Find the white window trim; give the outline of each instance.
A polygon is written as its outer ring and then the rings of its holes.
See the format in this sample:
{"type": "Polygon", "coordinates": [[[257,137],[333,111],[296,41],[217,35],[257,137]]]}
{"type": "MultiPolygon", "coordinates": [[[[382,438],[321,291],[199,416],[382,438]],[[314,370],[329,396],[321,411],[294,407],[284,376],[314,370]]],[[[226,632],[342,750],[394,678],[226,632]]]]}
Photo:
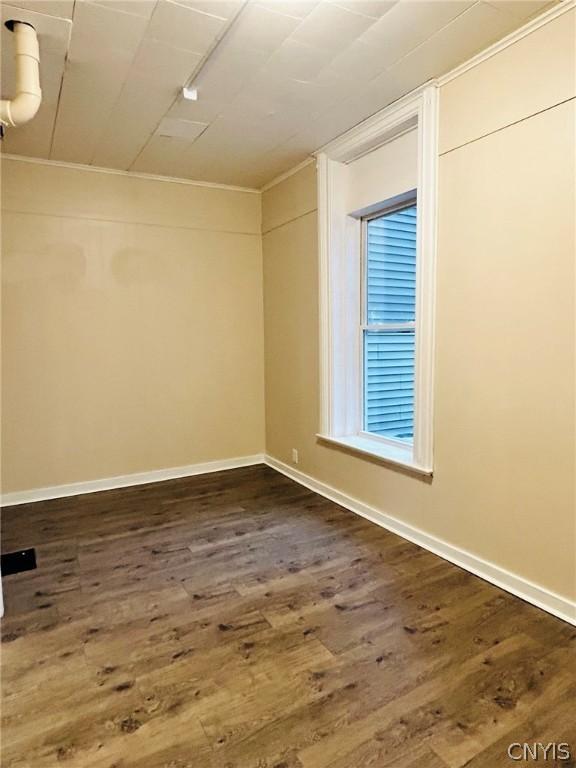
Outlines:
{"type": "MultiPolygon", "coordinates": [[[[436,281],[438,88],[433,82],[410,94],[322,148],[317,155],[318,181],[320,310],[320,423],[318,437],[329,443],[428,475],[433,473],[434,330],[436,281]],[[370,209],[352,214],[346,210],[344,174],[342,169],[349,163],[407,132],[414,129],[418,130],[417,213],[417,267],[414,412],[414,445],[379,438],[363,431],[360,399],[358,320],[360,313],[360,262],[358,255],[361,222],[359,216],[370,214],[370,209]]],[[[382,204],[374,202],[374,211],[382,204]]]]}

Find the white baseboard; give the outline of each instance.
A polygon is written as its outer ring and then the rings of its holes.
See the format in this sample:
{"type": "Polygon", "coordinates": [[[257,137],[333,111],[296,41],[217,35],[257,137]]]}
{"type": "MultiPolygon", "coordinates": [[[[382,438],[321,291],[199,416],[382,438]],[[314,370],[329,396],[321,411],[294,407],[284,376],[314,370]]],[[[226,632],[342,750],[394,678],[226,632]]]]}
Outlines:
{"type": "Polygon", "coordinates": [[[576,625],[576,603],[503,568],[465,550],[448,543],[363,503],[317,480],[270,456],[264,456],[267,465],[302,485],[380,526],[430,551],[444,559],[571,624],[576,625]]]}
{"type": "Polygon", "coordinates": [[[238,468],[264,463],[264,456],[260,454],[250,456],[214,461],[178,467],[113,477],[76,483],[30,490],[13,492],[2,495],[2,506],[5,507],[46,500],[79,495],[151,483],[238,468]]]}

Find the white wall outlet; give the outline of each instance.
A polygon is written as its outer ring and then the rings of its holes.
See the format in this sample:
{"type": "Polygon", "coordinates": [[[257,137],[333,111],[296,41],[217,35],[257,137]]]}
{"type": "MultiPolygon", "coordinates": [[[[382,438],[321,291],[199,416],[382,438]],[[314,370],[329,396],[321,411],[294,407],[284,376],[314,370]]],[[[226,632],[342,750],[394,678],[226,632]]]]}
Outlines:
{"type": "Polygon", "coordinates": [[[294,464],[298,464],[299,460],[298,450],[294,448],[292,450],[292,461],[294,464]]]}

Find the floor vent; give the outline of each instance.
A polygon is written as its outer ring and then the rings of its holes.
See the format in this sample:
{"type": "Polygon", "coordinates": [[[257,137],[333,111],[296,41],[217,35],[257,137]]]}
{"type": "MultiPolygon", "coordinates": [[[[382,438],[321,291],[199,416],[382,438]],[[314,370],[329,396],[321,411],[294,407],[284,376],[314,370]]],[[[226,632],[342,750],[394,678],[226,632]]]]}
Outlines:
{"type": "Polygon", "coordinates": [[[1,555],[1,571],[3,576],[36,569],[36,553],[34,548],[22,550],[1,555]]]}

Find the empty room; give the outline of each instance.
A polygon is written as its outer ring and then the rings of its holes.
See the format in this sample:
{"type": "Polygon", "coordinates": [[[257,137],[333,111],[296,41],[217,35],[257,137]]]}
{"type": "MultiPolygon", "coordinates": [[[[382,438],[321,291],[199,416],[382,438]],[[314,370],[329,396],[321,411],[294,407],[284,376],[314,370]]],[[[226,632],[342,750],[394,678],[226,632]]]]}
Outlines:
{"type": "Polygon", "coordinates": [[[502,768],[515,765],[576,766],[576,0],[1,0],[1,646],[1,766],[5,768],[502,768]]]}

